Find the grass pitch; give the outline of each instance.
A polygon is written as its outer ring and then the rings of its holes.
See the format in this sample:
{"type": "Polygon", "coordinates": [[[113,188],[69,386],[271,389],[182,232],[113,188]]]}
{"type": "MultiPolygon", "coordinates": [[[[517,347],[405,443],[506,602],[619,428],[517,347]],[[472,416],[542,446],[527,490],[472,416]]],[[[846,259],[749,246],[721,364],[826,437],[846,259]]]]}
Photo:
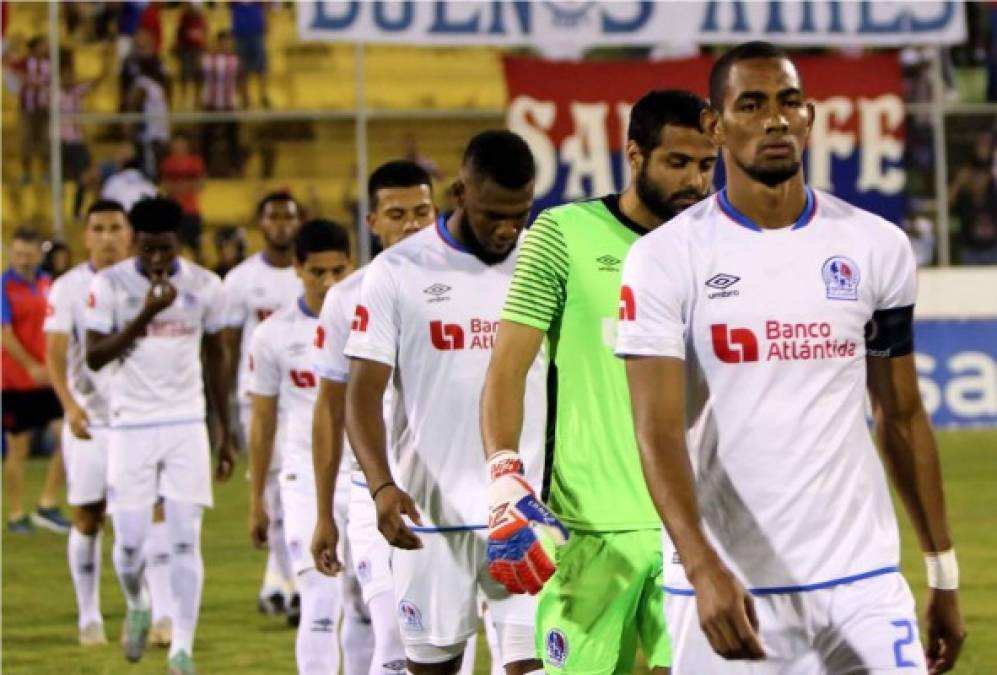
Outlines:
{"type": "MultiPolygon", "coordinates": [[[[141,675],[165,672],[165,650],[150,649],[139,665],[124,663],[117,641],[125,608],[110,561],[110,535],[103,539],[102,604],[110,646],[85,650],[77,646],[75,603],[66,563],[66,538],[40,530],[31,536],[9,536],[5,529],[2,536],[2,672],[8,675],[141,675]]],[[[216,507],[207,513],[202,536],[206,578],[200,622],[195,645],[195,655],[200,674],[294,674],[294,633],[280,620],[261,616],[255,610],[256,594],[264,563],[264,555],[251,547],[245,529],[248,490],[245,482],[236,477],[229,485],[215,486],[216,507]]],[[[989,675],[997,671],[997,431],[939,432],[950,517],[960,558],[963,610],[971,633],[956,672],[968,675],[989,675]]],[[[924,571],[916,542],[903,514],[903,568],[919,601],[924,597],[924,571]]],[[[37,495],[45,464],[30,462],[27,495],[37,495]]],[[[480,647],[477,673],[487,674],[485,650],[480,647]]]]}

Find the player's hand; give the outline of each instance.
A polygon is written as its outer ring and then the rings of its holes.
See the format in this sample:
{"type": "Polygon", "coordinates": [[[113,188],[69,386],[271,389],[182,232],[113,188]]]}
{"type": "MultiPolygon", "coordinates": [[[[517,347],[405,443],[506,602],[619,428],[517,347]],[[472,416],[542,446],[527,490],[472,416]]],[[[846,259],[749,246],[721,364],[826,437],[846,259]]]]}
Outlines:
{"type": "Polygon", "coordinates": [[[928,635],[927,646],[925,651],[928,670],[931,675],[948,672],[953,668],[967,635],[965,624],[958,603],[958,592],[953,590],[930,589],[926,612],[928,635]]]}
{"type": "Polygon", "coordinates": [[[177,289],[165,277],[154,279],[146,296],[143,311],[150,315],[155,315],[169,307],[175,300],[177,296],[177,289]]]}
{"type": "Polygon", "coordinates": [[[422,524],[421,517],[413,500],[409,495],[392,484],[380,489],[376,494],[375,505],[377,510],[378,528],[386,540],[393,546],[404,549],[422,549],[422,542],[405,523],[403,516],[408,516],[417,526],[422,524]]]}
{"type": "Polygon", "coordinates": [[[342,569],[342,565],[338,558],[336,550],[339,537],[338,529],[333,521],[325,517],[320,516],[317,520],[311,545],[311,551],[317,570],[328,576],[336,576],[342,569]]]}
{"type": "Polygon", "coordinates": [[[259,549],[263,549],[267,548],[268,540],[269,517],[261,500],[254,497],[251,500],[248,522],[248,529],[250,538],[255,547],[259,549]]]}
{"type": "Polygon", "coordinates": [[[547,531],[559,546],[569,538],[569,533],[552,512],[537,497],[523,477],[523,466],[515,452],[503,451],[493,455],[489,462],[490,484],[488,489],[489,509],[489,536],[487,550],[490,574],[511,592],[536,594],[556,570],[556,565],[544,549],[536,533],[538,529],[547,531]]]}
{"type": "Polygon", "coordinates": [[[82,407],[73,402],[65,411],[64,416],[70,427],[71,433],[77,438],[85,440],[89,440],[92,438],[89,432],[89,425],[90,421],[86,412],[82,407]]]}
{"type": "Polygon", "coordinates": [[[223,438],[218,450],[218,456],[215,474],[215,478],[220,482],[226,482],[233,474],[235,463],[235,456],[230,438],[223,438]]]}
{"type": "Polygon", "coordinates": [[[50,382],[49,374],[47,369],[43,364],[35,363],[31,363],[26,368],[29,375],[34,382],[39,385],[48,385],[50,382]]]}
{"type": "Polygon", "coordinates": [[[743,586],[723,564],[717,561],[696,571],[690,578],[695,590],[700,624],[713,650],[726,659],[744,659],[753,660],[764,659],[765,655],[758,632],[758,621],[752,598],[743,586]]]}

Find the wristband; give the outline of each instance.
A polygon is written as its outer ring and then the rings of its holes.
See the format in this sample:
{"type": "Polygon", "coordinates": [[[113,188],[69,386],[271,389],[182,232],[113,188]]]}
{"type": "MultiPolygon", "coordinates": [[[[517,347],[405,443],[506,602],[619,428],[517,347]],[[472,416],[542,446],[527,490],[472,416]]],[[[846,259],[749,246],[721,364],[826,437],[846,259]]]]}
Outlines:
{"type": "Polygon", "coordinates": [[[512,450],[500,450],[493,454],[489,459],[488,464],[488,468],[490,480],[494,480],[501,476],[512,473],[520,475],[524,473],[523,465],[518,453],[512,450]]]}
{"type": "Polygon", "coordinates": [[[954,548],[946,551],[934,553],[928,553],[924,555],[926,567],[928,586],[933,589],[944,590],[957,590],[959,583],[959,570],[954,548]]]}
{"type": "Polygon", "coordinates": [[[379,486],[371,492],[371,499],[374,500],[379,492],[385,488],[391,486],[395,486],[394,482],[389,480],[379,486]]]}

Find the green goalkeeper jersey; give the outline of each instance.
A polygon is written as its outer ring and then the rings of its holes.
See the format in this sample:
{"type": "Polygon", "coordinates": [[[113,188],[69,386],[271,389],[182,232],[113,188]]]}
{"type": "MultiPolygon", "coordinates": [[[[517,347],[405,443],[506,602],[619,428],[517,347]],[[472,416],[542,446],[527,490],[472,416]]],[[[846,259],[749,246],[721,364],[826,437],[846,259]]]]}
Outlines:
{"type": "Polygon", "coordinates": [[[544,499],[569,528],[596,532],[660,528],[661,524],[648,493],[642,472],[634,430],[624,363],[614,355],[622,267],[628,251],[644,230],[620,212],[618,195],[569,204],[542,211],[525,237],[501,319],[533,327],[547,333],[550,360],[547,471],[544,481],[544,499]]]}

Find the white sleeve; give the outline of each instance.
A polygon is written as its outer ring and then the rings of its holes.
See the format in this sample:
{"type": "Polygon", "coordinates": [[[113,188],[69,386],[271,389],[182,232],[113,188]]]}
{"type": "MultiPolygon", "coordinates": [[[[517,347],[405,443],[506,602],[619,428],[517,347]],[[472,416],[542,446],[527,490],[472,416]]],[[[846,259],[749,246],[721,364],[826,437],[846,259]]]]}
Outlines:
{"type": "Polygon", "coordinates": [[[228,321],[226,296],[221,280],[211,272],[209,286],[206,296],[206,307],[203,320],[205,333],[214,334],[229,326],[228,321]]]}
{"type": "Polygon", "coordinates": [[[249,367],[249,380],[248,391],[252,394],[273,397],[278,395],[281,379],[280,365],[276,354],[272,348],[273,341],[270,337],[270,331],[265,320],[254,330],[250,344],[249,367]]]}
{"type": "Polygon", "coordinates": [[[86,329],[96,331],[103,334],[110,334],[114,332],[116,327],[114,312],[114,287],[108,275],[104,273],[98,273],[94,278],[91,284],[86,301],[86,311],[85,315],[86,329]]]}
{"type": "Polygon", "coordinates": [[[343,292],[337,292],[337,287],[333,287],[327,294],[320,314],[314,341],[314,370],[320,377],[337,382],[346,382],[348,378],[349,362],[344,352],[350,333],[353,314],[351,310],[355,309],[355,303],[349,303],[349,297],[354,294],[343,292]]]}
{"type": "Polygon", "coordinates": [[[689,282],[692,276],[688,268],[688,257],[682,249],[681,238],[674,236],[655,236],[649,235],[632,246],[623,268],[619,320],[617,331],[616,354],[620,356],[663,356],[685,359],[685,331],[690,299],[689,282]],[[662,255],[662,251],[668,251],[669,255],[662,255]]]}
{"type": "Polygon", "coordinates": [[[227,275],[223,281],[223,288],[226,301],[223,321],[225,327],[242,329],[248,319],[248,312],[240,286],[241,270],[235,270],[227,275]]]}
{"type": "Polygon", "coordinates": [[[882,275],[877,292],[874,310],[880,310],[911,306],[915,304],[917,292],[917,274],[916,261],[908,239],[895,225],[889,224],[896,232],[883,247],[883,254],[878,269],[882,275]]]}
{"type": "Polygon", "coordinates": [[[71,334],[73,330],[72,295],[68,286],[68,282],[64,276],[54,283],[49,293],[45,320],[43,329],[45,333],[71,334]]]}
{"type": "Polygon", "coordinates": [[[346,346],[345,353],[348,357],[372,360],[394,367],[400,339],[400,321],[398,313],[398,288],[394,280],[395,272],[383,257],[370,264],[363,280],[358,303],[354,309],[350,334],[346,346]]]}

